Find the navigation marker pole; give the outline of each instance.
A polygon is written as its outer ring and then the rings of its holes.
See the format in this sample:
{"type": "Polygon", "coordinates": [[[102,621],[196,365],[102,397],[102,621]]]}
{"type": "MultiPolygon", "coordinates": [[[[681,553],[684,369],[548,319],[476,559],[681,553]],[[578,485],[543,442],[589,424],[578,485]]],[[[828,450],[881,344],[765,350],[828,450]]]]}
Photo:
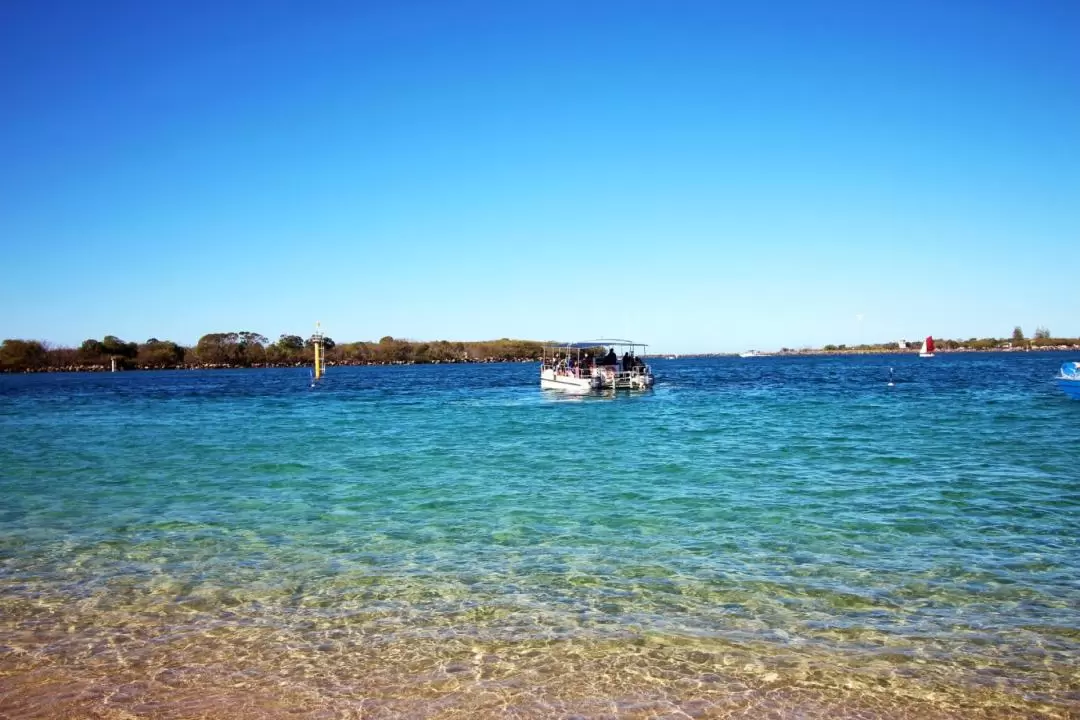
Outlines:
{"type": "Polygon", "coordinates": [[[320,323],[316,322],[316,332],[312,335],[311,340],[314,351],[314,369],[313,374],[314,380],[319,380],[325,373],[324,344],[324,336],[321,332],[320,323]]]}

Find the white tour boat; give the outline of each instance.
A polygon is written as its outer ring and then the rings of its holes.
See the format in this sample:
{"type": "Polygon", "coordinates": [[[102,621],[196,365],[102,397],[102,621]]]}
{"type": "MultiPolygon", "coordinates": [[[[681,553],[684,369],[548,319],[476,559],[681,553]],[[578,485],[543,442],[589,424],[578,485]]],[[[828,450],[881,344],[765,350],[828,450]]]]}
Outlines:
{"type": "Polygon", "coordinates": [[[654,378],[650,367],[638,357],[638,349],[644,352],[646,345],[627,340],[600,339],[591,341],[545,346],[541,363],[540,382],[542,388],[578,393],[607,390],[644,390],[653,387],[654,378]]]}

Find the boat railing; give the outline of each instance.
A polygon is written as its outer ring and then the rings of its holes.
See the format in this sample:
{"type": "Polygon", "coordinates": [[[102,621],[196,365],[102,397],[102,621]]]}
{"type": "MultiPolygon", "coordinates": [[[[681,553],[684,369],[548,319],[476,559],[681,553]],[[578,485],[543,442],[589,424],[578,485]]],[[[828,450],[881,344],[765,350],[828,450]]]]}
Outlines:
{"type": "Polygon", "coordinates": [[[566,377],[589,378],[594,376],[596,368],[590,365],[581,365],[575,364],[570,366],[564,360],[556,363],[543,365],[543,369],[548,370],[553,370],[555,374],[566,377]]]}
{"type": "Polygon", "coordinates": [[[651,368],[647,365],[643,364],[627,369],[622,369],[617,366],[601,366],[596,369],[602,372],[605,376],[619,378],[627,378],[651,375],[651,368]]]}
{"type": "Polygon", "coordinates": [[[610,365],[593,362],[569,363],[566,358],[545,358],[542,362],[542,370],[552,370],[556,375],[565,377],[588,378],[599,376],[610,382],[629,382],[635,379],[650,376],[652,372],[651,367],[646,363],[636,359],[636,364],[629,368],[623,368],[621,364],[610,365]]]}

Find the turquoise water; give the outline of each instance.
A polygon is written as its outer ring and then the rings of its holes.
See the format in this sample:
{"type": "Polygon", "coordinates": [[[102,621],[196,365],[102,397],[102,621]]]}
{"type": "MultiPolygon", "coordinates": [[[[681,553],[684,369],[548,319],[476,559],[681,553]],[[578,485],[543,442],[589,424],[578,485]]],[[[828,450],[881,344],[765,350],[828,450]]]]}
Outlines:
{"type": "Polygon", "coordinates": [[[0,377],[0,716],[268,717],[1072,717],[1080,712],[1080,461],[1076,443],[1080,407],[1052,385],[1060,354],[1027,353],[883,357],[656,360],[657,386],[650,394],[570,398],[539,390],[536,364],[339,368],[312,389],[307,369],[0,377]]]}

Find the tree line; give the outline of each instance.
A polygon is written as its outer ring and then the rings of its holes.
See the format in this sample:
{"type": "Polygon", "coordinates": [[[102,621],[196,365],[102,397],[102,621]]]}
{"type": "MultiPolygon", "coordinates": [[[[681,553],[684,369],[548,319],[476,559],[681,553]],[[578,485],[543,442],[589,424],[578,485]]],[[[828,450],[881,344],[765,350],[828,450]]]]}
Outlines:
{"type": "MultiPolygon", "coordinates": [[[[314,360],[313,342],[298,335],[283,334],[274,342],[258,332],[206,333],[193,347],[151,337],[144,343],[126,342],[113,335],[84,341],[78,348],[58,347],[36,340],[7,339],[0,343],[0,372],[55,371],[101,371],[110,369],[114,361],[119,369],[150,369],[284,367],[310,365],[314,360]]],[[[523,361],[539,361],[545,342],[506,339],[475,342],[434,341],[430,342],[411,341],[386,336],[375,342],[335,343],[332,338],[324,337],[326,364],[333,365],[407,364],[523,361]]],[[[1039,327],[1032,338],[1027,338],[1019,326],[1009,338],[936,339],[936,346],[943,350],[975,350],[1080,348],[1080,338],[1053,337],[1047,328],[1039,327]]],[[[826,345],[821,349],[826,352],[895,352],[918,349],[920,340],[901,348],[898,342],[855,345],[826,345]]],[[[799,352],[784,347],[784,353],[799,352]]]]}
{"type": "MultiPolygon", "coordinates": [[[[1013,349],[1051,349],[1080,347],[1080,338],[1054,337],[1047,328],[1039,326],[1031,338],[1026,337],[1021,327],[1016,326],[1011,336],[1001,338],[935,339],[936,349],[960,351],[983,351],[1013,349]]],[[[923,341],[906,342],[906,347],[900,347],[900,342],[894,342],[852,346],[830,344],[821,348],[827,352],[891,352],[907,350],[917,350],[923,341]]]]}
{"type": "MultiPolygon", "coordinates": [[[[284,333],[275,341],[253,331],[204,334],[194,346],[185,346],[171,341],[152,338],[143,343],[127,342],[113,335],[84,341],[78,348],[58,347],[36,340],[6,339],[0,345],[0,372],[51,371],[108,371],[115,362],[118,369],[150,369],[284,367],[312,364],[315,358],[312,339],[284,333]]],[[[335,343],[332,338],[324,337],[325,362],[329,365],[403,364],[521,361],[540,360],[544,342],[506,339],[474,342],[456,342],[448,341],[418,342],[385,336],[376,342],[335,343]]]]}

